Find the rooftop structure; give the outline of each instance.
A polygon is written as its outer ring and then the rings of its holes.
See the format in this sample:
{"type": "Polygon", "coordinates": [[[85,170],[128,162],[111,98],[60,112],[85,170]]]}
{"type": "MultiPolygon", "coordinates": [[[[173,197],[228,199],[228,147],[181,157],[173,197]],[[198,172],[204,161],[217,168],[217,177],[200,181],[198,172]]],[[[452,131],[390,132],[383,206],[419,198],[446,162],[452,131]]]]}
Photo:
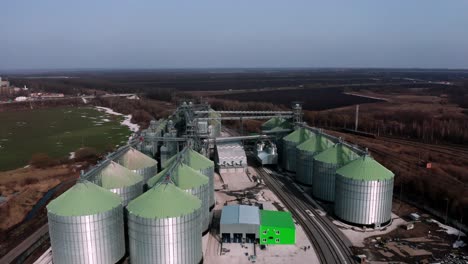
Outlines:
{"type": "Polygon", "coordinates": [[[234,172],[239,171],[244,171],[247,166],[247,159],[242,143],[239,141],[235,142],[217,143],[215,155],[216,155],[216,163],[220,173],[234,172]]]}
{"type": "Polygon", "coordinates": [[[224,242],[232,242],[237,243],[246,242],[252,242],[258,237],[258,233],[260,224],[260,217],[259,208],[254,206],[240,205],[228,205],[223,207],[221,215],[220,226],[220,233],[222,238],[224,242]]]}
{"type": "Polygon", "coordinates": [[[259,244],[295,244],[295,225],[292,216],[290,212],[285,212],[264,210],[260,210],[260,217],[259,244]]]}

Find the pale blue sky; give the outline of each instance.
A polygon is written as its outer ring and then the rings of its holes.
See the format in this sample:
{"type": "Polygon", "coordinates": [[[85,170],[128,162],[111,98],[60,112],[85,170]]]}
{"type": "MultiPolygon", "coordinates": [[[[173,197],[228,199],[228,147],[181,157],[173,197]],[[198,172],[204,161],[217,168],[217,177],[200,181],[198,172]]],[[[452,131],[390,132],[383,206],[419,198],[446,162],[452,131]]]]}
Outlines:
{"type": "Polygon", "coordinates": [[[341,1],[285,0],[201,0],[197,1],[117,0],[1,0],[0,5],[0,69],[101,68],[188,68],[219,67],[409,67],[432,68],[468,68],[468,0],[345,0],[341,1]]]}

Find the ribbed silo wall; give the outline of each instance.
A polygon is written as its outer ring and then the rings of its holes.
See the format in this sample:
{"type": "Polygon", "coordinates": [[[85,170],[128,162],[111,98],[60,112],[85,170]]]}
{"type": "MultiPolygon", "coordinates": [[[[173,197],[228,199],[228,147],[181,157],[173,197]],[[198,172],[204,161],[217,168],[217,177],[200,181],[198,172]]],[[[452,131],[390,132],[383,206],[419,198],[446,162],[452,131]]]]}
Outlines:
{"type": "Polygon", "coordinates": [[[168,218],[159,218],[155,219],[143,218],[129,213],[128,218],[128,229],[129,237],[130,259],[132,264],[191,264],[199,263],[202,259],[202,237],[200,215],[200,209],[199,209],[190,214],[178,217],[168,218]]]}
{"type": "Polygon", "coordinates": [[[313,166],[313,175],[312,192],[313,196],[321,200],[331,202],[335,201],[335,177],[338,166],[337,164],[327,163],[319,161],[314,159],[313,166]]]}
{"type": "Polygon", "coordinates": [[[200,173],[208,177],[209,179],[208,194],[209,192],[209,206],[210,210],[214,208],[215,204],[215,200],[214,183],[214,167],[215,166],[199,170],[200,173]]]}
{"type": "Polygon", "coordinates": [[[49,233],[51,242],[53,262],[57,264],[64,263],[68,264],[89,263],[106,263],[113,264],[120,260],[125,254],[124,219],[122,206],[118,206],[112,210],[94,215],[80,216],[61,216],[48,212],[49,233]]]}
{"type": "Polygon", "coordinates": [[[133,185],[120,188],[118,188],[110,189],[110,191],[117,194],[122,198],[122,202],[123,206],[126,206],[129,202],[137,197],[143,193],[143,182],[140,182],[133,185]]]}
{"type": "Polygon", "coordinates": [[[131,171],[140,175],[144,177],[143,182],[147,182],[150,178],[157,174],[157,164],[156,164],[152,166],[139,169],[131,170],[131,171]]]}
{"type": "Polygon", "coordinates": [[[210,222],[209,197],[209,183],[195,188],[193,188],[185,191],[191,194],[200,199],[202,203],[200,216],[202,224],[202,232],[204,233],[208,230],[210,222]]]}
{"type": "Polygon", "coordinates": [[[369,181],[355,180],[338,175],[336,175],[336,196],[334,208],[336,216],[345,221],[356,224],[365,225],[380,224],[385,223],[391,220],[392,199],[393,193],[394,179],[375,181],[369,181]]]}
{"type": "Polygon", "coordinates": [[[313,157],[316,153],[315,152],[307,151],[296,149],[296,163],[297,163],[296,167],[297,169],[295,177],[296,181],[303,184],[308,185],[312,185],[313,183],[313,169],[314,161],[313,157]]]}
{"type": "Polygon", "coordinates": [[[286,140],[282,140],[283,142],[283,155],[282,159],[283,163],[283,169],[287,170],[288,171],[295,172],[296,170],[296,146],[299,144],[296,142],[294,142],[286,140]]]}

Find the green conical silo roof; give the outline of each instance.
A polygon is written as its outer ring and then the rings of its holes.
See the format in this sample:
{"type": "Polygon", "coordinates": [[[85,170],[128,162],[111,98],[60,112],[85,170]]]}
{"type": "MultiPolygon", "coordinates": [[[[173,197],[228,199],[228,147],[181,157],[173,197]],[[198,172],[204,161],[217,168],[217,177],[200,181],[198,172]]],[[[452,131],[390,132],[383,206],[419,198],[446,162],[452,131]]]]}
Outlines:
{"type": "Polygon", "coordinates": [[[102,187],[108,189],[112,189],[125,187],[134,185],[143,180],[142,176],[133,172],[126,168],[112,161],[112,162],[103,169],[100,174],[102,187]]]}
{"type": "Polygon", "coordinates": [[[297,149],[304,151],[313,152],[311,153],[321,152],[327,149],[333,145],[333,142],[327,138],[319,134],[313,136],[309,139],[297,146],[297,149]]]}
{"type": "Polygon", "coordinates": [[[119,159],[123,161],[123,165],[127,168],[131,170],[137,170],[142,168],[151,167],[157,164],[157,161],[138,151],[132,148],[131,148],[119,159]]]}
{"type": "Polygon", "coordinates": [[[182,163],[178,163],[174,168],[169,167],[159,173],[155,176],[149,179],[147,183],[149,187],[152,187],[158,183],[165,176],[166,176],[170,169],[172,169],[171,178],[178,187],[184,190],[195,188],[203,185],[208,183],[209,179],[204,175],[195,170],[187,165],[182,163]]]}
{"type": "Polygon", "coordinates": [[[348,147],[347,147],[342,144],[338,143],[324,151],[314,156],[314,159],[325,163],[342,165],[347,163],[357,157],[358,155],[354,152],[348,147]]]}
{"type": "Polygon", "coordinates": [[[118,195],[95,184],[87,181],[83,181],[76,184],[57,198],[50,202],[47,206],[48,211],[54,214],[62,216],[79,216],[92,215],[108,211],[122,204],[121,198],[118,195]]]}
{"type": "Polygon", "coordinates": [[[172,183],[162,183],[150,189],[146,192],[129,203],[127,207],[128,212],[131,214],[146,218],[165,218],[178,217],[192,213],[200,208],[201,208],[201,201],[196,197],[188,193],[177,187],[172,183]]]}
{"type": "Polygon", "coordinates": [[[283,138],[283,140],[301,143],[310,138],[314,133],[313,134],[310,130],[303,128],[299,128],[297,129],[283,138]]]}
{"type": "Polygon", "coordinates": [[[350,178],[354,180],[373,181],[390,179],[394,177],[394,173],[389,170],[378,162],[368,155],[363,156],[358,158],[337,170],[336,173],[343,176],[343,177],[350,178]]]}
{"type": "Polygon", "coordinates": [[[278,117],[273,117],[261,125],[262,130],[270,130],[277,127],[286,120],[282,119],[284,118],[278,117]]]}
{"type": "Polygon", "coordinates": [[[183,162],[190,166],[192,168],[196,170],[200,170],[212,167],[214,167],[214,162],[209,159],[201,154],[191,149],[188,149],[187,151],[183,153],[179,153],[173,156],[164,163],[164,167],[168,167],[176,159],[178,155],[185,155],[182,158],[183,162]]]}

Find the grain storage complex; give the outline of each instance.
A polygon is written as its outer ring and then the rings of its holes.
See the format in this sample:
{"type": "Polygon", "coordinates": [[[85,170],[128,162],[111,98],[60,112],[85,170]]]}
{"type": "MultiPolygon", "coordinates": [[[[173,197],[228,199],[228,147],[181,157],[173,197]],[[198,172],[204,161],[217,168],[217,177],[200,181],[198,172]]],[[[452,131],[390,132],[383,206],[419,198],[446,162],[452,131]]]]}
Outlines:
{"type": "MultiPolygon", "coordinates": [[[[183,103],[167,120],[152,121],[149,127],[125,146],[108,155],[94,167],[82,173],[78,183],[50,203],[47,208],[53,263],[125,263],[197,264],[203,262],[203,251],[213,251],[214,246],[206,243],[253,243],[261,245],[292,245],[302,243],[305,234],[311,241],[318,231],[321,240],[334,239],[338,236],[323,236],[324,232],[332,232],[332,228],[321,228],[334,211],[336,218],[352,225],[380,227],[390,222],[394,179],[394,175],[370,156],[367,151],[336,138],[302,122],[301,108],[296,104],[292,111],[215,111],[206,104],[183,103]],[[221,120],[241,121],[245,119],[266,120],[258,134],[226,136],[227,128],[221,137],[221,120]],[[258,205],[261,201],[272,203],[276,208],[285,207],[285,211],[261,210],[255,206],[226,204],[239,203],[258,205]],[[215,211],[215,180],[220,201],[215,211]],[[327,217],[323,217],[316,203],[327,208],[327,217]],[[213,231],[219,227],[218,239],[212,239],[213,231]],[[296,237],[296,227],[299,223],[303,227],[300,231],[296,237]],[[318,200],[313,201],[308,191],[318,200]],[[220,173],[215,174],[215,164],[220,173]],[[158,172],[158,160],[162,166],[158,172]],[[279,197],[282,203],[276,204],[279,197]]],[[[282,250],[294,249],[298,246],[282,246],[282,250]]],[[[247,258],[255,261],[256,254],[247,258]]]]}

